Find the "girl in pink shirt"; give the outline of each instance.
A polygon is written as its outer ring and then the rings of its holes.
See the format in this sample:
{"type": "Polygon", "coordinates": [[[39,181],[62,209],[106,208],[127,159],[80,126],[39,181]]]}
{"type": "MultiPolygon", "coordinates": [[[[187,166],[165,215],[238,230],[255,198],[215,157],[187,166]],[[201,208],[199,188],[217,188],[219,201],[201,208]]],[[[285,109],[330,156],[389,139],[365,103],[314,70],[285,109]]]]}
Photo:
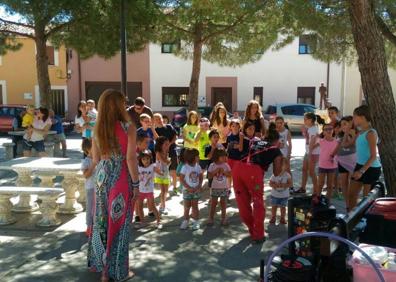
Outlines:
{"type": "Polygon", "coordinates": [[[323,137],[319,141],[320,152],[319,159],[319,165],[318,190],[313,192],[316,196],[320,196],[326,179],[327,181],[327,192],[326,196],[330,202],[332,195],[335,178],[335,174],[337,170],[338,165],[334,157],[336,153],[338,145],[337,140],[333,137],[334,129],[331,124],[325,124],[323,127],[323,137]]]}

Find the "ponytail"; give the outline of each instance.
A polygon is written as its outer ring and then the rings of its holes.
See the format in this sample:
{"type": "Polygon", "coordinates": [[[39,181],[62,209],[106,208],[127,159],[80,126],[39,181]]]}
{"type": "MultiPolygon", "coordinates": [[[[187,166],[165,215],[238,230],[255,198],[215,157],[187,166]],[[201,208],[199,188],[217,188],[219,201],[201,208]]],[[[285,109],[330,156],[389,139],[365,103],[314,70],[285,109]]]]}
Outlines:
{"type": "Polygon", "coordinates": [[[272,144],[279,140],[280,137],[278,131],[276,129],[276,124],[273,122],[271,122],[268,129],[268,133],[266,139],[267,142],[271,144],[272,144]]]}

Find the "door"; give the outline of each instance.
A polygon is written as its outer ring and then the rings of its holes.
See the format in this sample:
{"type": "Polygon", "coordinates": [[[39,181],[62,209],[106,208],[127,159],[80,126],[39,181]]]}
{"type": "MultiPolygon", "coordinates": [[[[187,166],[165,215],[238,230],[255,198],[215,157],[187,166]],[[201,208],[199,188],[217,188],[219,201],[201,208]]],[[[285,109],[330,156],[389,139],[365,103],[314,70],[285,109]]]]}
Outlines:
{"type": "Polygon", "coordinates": [[[300,104],[306,104],[315,105],[315,87],[298,87],[297,92],[297,103],[300,104]]]}
{"type": "Polygon", "coordinates": [[[65,90],[61,89],[55,89],[51,90],[53,102],[53,109],[56,115],[60,116],[61,117],[65,117],[65,90]]]}
{"type": "MultiPolygon", "coordinates": [[[[87,100],[91,99],[95,101],[97,105],[100,95],[107,89],[114,89],[120,91],[121,89],[121,83],[119,82],[87,82],[85,83],[86,91],[86,98],[87,100]]],[[[128,98],[128,104],[133,104],[136,98],[142,96],[142,82],[128,82],[127,84],[128,98]]]]}
{"type": "Polygon", "coordinates": [[[253,100],[257,101],[261,106],[262,108],[263,106],[263,87],[254,87],[253,100]]]}
{"type": "Polygon", "coordinates": [[[233,111],[232,106],[232,87],[212,87],[212,97],[211,102],[212,100],[212,106],[215,106],[218,102],[222,102],[226,108],[228,112],[232,112],[233,111]]]}

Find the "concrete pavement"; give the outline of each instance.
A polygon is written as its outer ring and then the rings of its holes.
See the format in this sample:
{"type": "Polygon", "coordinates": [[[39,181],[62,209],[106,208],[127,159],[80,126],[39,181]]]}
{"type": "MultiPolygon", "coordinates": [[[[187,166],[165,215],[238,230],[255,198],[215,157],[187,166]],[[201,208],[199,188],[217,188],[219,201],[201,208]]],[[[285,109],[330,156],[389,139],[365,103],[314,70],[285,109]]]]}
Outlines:
{"type": "MultiPolygon", "coordinates": [[[[132,229],[129,250],[131,267],[136,274],[136,278],[131,281],[257,281],[259,273],[259,259],[268,257],[278,244],[287,238],[287,227],[280,225],[268,225],[270,210],[267,199],[267,214],[266,223],[268,235],[268,239],[264,244],[256,245],[251,243],[245,226],[241,224],[233,197],[227,212],[230,219],[230,227],[220,227],[218,214],[215,227],[206,227],[204,223],[208,212],[208,206],[207,196],[200,204],[200,209],[202,221],[201,229],[197,231],[188,230],[184,231],[179,229],[183,211],[181,195],[171,197],[168,201],[169,215],[163,216],[164,230],[156,230],[154,224],[138,230],[132,229]]],[[[0,227],[0,281],[98,281],[100,275],[88,272],[86,265],[86,257],[87,241],[84,233],[85,227],[85,213],[81,213],[75,216],[63,217],[63,224],[55,229],[42,230],[34,227],[35,215],[17,215],[25,218],[22,224],[18,224],[0,227]]],[[[304,146],[303,139],[295,138],[293,142],[293,158],[292,162],[293,174],[296,185],[300,182],[301,163],[304,146]]],[[[81,156],[79,149],[80,139],[68,139],[68,145],[71,150],[68,154],[81,156]]],[[[267,184],[265,193],[268,198],[269,189],[267,184]]],[[[342,209],[342,202],[335,201],[338,206],[342,209]]],[[[266,174],[267,181],[271,173],[266,174]]],[[[157,197],[160,191],[156,191],[157,197]]]]}

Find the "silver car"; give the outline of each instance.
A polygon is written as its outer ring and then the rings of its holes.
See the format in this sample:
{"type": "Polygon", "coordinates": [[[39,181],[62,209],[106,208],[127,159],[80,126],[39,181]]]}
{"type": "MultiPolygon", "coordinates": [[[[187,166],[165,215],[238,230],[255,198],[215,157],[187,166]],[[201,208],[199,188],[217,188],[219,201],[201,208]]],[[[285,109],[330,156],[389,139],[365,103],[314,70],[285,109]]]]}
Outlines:
{"type": "Polygon", "coordinates": [[[316,108],[314,105],[308,104],[277,104],[275,105],[270,105],[267,109],[264,114],[265,119],[269,121],[275,121],[276,116],[282,116],[289,127],[290,131],[295,132],[300,132],[302,127],[304,124],[304,114],[308,112],[315,112],[316,108]]]}

